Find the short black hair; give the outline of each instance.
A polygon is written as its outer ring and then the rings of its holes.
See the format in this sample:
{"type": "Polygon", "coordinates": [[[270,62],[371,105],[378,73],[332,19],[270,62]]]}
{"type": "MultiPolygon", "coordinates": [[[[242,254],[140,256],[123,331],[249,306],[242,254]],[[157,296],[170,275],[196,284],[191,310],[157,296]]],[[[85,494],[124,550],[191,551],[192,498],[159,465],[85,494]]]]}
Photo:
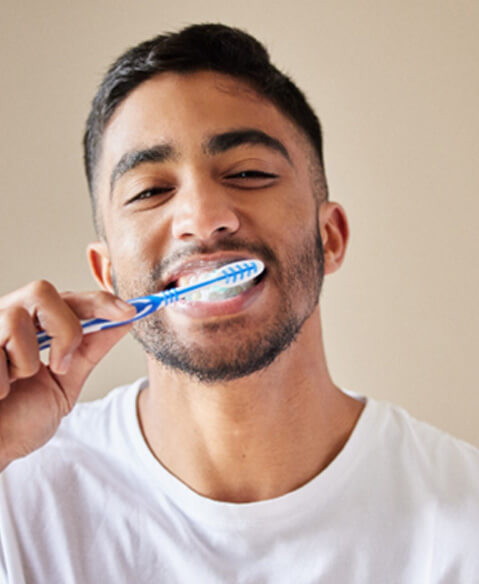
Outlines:
{"type": "Polygon", "coordinates": [[[306,135],[316,155],[320,176],[315,182],[317,189],[322,188],[324,198],[328,198],[324,168],[321,125],[318,118],[303,93],[290,78],[274,66],[265,47],[251,35],[239,29],[220,24],[195,24],[173,33],[162,34],[129,49],[114,62],[105,75],[92,102],[83,141],[85,168],[96,227],[99,228],[96,215],[95,176],[104,131],[116,108],[141,83],[162,72],[190,73],[203,70],[219,72],[239,79],[247,83],[260,95],[268,99],[306,135]]]}

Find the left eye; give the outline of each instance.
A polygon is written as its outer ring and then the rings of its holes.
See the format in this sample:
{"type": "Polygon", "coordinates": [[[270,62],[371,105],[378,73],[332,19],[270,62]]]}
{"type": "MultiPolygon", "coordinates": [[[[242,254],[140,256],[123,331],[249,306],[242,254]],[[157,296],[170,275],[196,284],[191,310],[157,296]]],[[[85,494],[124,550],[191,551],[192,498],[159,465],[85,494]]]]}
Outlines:
{"type": "Polygon", "coordinates": [[[224,179],[228,184],[235,188],[247,190],[262,189],[267,188],[273,185],[279,177],[275,174],[256,170],[245,170],[239,172],[233,173],[225,176],[224,179]]]}
{"type": "Polygon", "coordinates": [[[271,173],[267,173],[262,171],[252,170],[247,170],[236,173],[228,175],[224,178],[229,179],[270,179],[277,178],[277,175],[271,173]]]}

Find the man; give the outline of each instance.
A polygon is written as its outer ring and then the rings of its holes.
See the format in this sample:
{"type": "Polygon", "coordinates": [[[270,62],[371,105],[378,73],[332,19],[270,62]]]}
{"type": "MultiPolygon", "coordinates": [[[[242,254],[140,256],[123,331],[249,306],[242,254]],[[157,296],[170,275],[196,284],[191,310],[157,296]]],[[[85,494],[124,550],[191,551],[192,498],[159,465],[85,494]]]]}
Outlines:
{"type": "Polygon", "coordinates": [[[194,25],[175,34],[160,36],[128,51],[109,70],[93,102],[84,141],[86,168],[99,240],[88,247],[89,263],[103,293],[60,293],[48,282],[35,282],[1,299],[0,440],[0,538],[3,579],[13,583],[182,582],[303,583],[478,582],[477,544],[479,457],[475,449],[411,418],[400,409],[342,391],[332,381],[325,359],[318,302],[324,276],[341,267],[348,240],[348,224],[344,208],[328,199],[319,122],[299,90],[271,64],[264,48],[248,34],[220,25],[194,25]],[[229,299],[221,291],[206,300],[171,306],[136,324],[82,337],[79,319],[94,317],[123,320],[135,312],[122,299],[157,291],[235,260],[255,257],[266,263],[265,275],[229,299]],[[130,329],[146,351],[148,377],[92,403],[74,406],[86,376],[107,351],[130,329]],[[53,336],[49,366],[40,363],[35,335],[39,327],[53,336]]]}

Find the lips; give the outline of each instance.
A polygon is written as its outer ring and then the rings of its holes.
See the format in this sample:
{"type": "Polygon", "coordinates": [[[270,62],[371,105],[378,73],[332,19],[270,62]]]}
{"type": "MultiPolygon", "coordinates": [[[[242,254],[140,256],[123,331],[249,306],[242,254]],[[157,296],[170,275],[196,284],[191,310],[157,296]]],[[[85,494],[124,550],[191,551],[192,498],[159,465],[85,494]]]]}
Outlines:
{"type": "MultiPolygon", "coordinates": [[[[264,288],[264,278],[266,269],[261,274],[250,282],[229,288],[218,286],[207,287],[187,294],[182,301],[172,304],[168,310],[185,316],[189,318],[206,318],[232,315],[248,308],[261,295],[264,288]]],[[[257,258],[247,255],[227,255],[223,253],[218,255],[200,256],[190,259],[170,269],[164,280],[164,288],[181,287],[193,284],[199,280],[204,279],[206,273],[210,273],[232,262],[252,260],[257,258]]]]}
{"type": "Polygon", "coordinates": [[[253,280],[254,285],[244,290],[238,290],[236,294],[231,298],[217,297],[209,297],[209,299],[191,299],[172,304],[167,310],[190,318],[198,319],[205,319],[223,317],[230,317],[246,310],[258,299],[262,296],[265,284],[265,280],[260,277],[261,281],[257,282],[258,279],[253,280]]]}

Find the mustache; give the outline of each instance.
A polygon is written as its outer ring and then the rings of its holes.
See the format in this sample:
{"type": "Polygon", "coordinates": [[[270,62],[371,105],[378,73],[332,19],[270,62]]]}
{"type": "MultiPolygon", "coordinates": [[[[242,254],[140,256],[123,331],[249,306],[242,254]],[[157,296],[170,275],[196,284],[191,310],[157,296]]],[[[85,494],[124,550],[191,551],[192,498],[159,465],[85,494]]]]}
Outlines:
{"type": "Polygon", "coordinates": [[[211,254],[222,251],[231,251],[248,252],[264,262],[267,265],[273,265],[279,268],[279,263],[276,255],[271,247],[266,244],[252,242],[241,239],[220,240],[213,245],[199,244],[188,244],[180,250],[175,251],[155,264],[150,274],[151,280],[154,282],[162,281],[171,266],[178,262],[187,261],[190,257],[205,254],[211,254]]]}

